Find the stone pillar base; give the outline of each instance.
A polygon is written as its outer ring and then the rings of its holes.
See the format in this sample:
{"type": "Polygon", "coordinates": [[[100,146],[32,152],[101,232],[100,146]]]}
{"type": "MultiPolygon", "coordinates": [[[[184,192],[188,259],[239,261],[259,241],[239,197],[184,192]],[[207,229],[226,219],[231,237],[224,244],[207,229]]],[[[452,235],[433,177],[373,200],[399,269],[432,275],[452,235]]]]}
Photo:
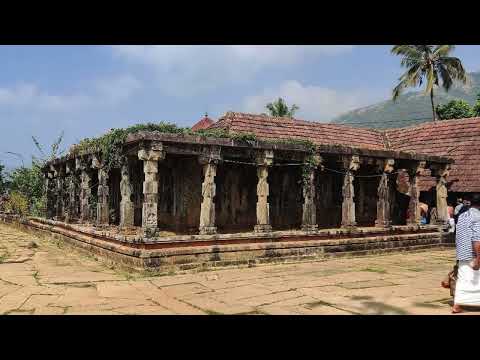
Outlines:
{"type": "Polygon", "coordinates": [[[380,221],[376,220],[375,223],[375,227],[385,228],[389,228],[392,227],[391,221],[380,221]]]}
{"type": "Polygon", "coordinates": [[[158,232],[158,228],[153,228],[147,227],[149,228],[143,228],[143,237],[146,238],[152,238],[156,236],[158,232]]]}
{"type": "Polygon", "coordinates": [[[265,224],[261,225],[255,225],[254,228],[254,232],[258,233],[267,232],[271,232],[272,230],[272,226],[268,224],[265,224]]]}
{"type": "Polygon", "coordinates": [[[346,229],[355,229],[357,225],[356,221],[355,223],[346,224],[342,224],[341,227],[341,228],[346,229]]]}
{"type": "Polygon", "coordinates": [[[204,226],[199,228],[199,234],[202,235],[216,234],[217,232],[217,227],[213,226],[204,226]]]}
{"type": "Polygon", "coordinates": [[[306,225],[306,224],[301,226],[301,230],[307,232],[317,232],[318,230],[318,225],[306,225]]]}

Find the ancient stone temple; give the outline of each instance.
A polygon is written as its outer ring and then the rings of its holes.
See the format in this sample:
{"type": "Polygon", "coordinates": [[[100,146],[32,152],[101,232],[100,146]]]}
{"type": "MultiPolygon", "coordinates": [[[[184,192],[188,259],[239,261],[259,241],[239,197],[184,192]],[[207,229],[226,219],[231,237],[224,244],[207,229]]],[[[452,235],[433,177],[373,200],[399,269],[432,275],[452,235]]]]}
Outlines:
{"type": "Polygon", "coordinates": [[[381,240],[386,247],[422,245],[418,239],[439,239],[438,228],[419,226],[419,201],[418,176],[428,169],[437,182],[437,207],[442,219],[446,220],[446,179],[451,162],[450,158],[398,150],[390,146],[387,138],[378,132],[335,125],[237,113],[228,113],[218,121],[201,127],[236,134],[255,134],[255,140],[245,137],[218,137],[192,133],[180,134],[142,131],[129,134],[123,146],[121,161],[116,167],[107,166],[105,154],[93,152],[75,152],[51,162],[44,170],[47,181],[49,216],[53,221],[31,220],[39,227],[54,226],[64,237],[73,238],[84,247],[140,267],[191,264],[250,262],[267,257],[315,256],[339,249],[350,238],[349,249],[366,251],[381,240]],[[398,188],[397,177],[400,172],[408,174],[409,184],[406,192],[398,188]],[[326,242],[338,239],[338,244],[326,242]]]}

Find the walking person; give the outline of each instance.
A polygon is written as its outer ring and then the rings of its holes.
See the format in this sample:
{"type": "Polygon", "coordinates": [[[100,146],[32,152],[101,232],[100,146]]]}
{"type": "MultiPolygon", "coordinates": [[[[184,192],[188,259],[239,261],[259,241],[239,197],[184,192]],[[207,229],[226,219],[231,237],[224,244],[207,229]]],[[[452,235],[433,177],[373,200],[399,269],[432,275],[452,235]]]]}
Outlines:
{"type": "Polygon", "coordinates": [[[458,313],[463,311],[462,306],[480,306],[480,194],[475,194],[471,197],[469,210],[460,213],[456,227],[456,253],[458,264],[458,268],[454,299],[454,304],[452,309],[452,313],[458,313]]]}

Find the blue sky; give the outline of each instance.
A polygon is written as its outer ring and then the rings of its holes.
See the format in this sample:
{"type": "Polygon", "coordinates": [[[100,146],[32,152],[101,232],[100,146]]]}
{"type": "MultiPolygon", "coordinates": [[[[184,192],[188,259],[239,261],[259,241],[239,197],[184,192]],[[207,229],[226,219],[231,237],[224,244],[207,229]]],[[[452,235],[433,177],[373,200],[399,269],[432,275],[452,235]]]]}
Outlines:
{"type": "MultiPolygon", "coordinates": [[[[122,127],[143,122],[169,121],[182,126],[192,126],[207,111],[210,117],[216,119],[227,111],[262,112],[265,104],[280,96],[300,106],[297,118],[325,122],[346,111],[387,99],[401,72],[398,58],[390,54],[390,46],[329,46],[0,46],[0,161],[10,167],[21,165],[17,158],[4,152],[10,151],[22,154],[27,165],[32,154],[37,154],[30,136],[35,135],[42,144],[49,146],[63,129],[65,133],[65,148],[85,137],[97,136],[113,127],[122,127]]],[[[460,57],[468,71],[480,71],[480,46],[457,46],[454,55],[460,57]]]]}

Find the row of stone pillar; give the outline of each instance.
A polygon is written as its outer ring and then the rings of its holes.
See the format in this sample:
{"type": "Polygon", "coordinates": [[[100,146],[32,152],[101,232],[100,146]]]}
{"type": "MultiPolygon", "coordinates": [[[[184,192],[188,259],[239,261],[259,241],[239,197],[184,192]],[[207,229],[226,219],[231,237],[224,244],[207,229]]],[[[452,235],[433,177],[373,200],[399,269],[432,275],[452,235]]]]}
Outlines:
{"type": "MultiPolygon", "coordinates": [[[[46,185],[48,189],[52,189],[52,181],[56,180],[55,186],[56,192],[55,214],[57,218],[65,217],[66,222],[78,215],[81,222],[90,220],[91,173],[84,162],[77,158],[74,169],[80,173],[79,200],[80,198],[79,214],[77,214],[76,200],[77,190],[71,179],[68,187],[69,205],[65,210],[64,201],[64,171],[62,167],[52,167],[47,177],[46,185]]],[[[139,149],[137,156],[142,161],[145,178],[143,185],[142,226],[146,237],[154,236],[157,231],[158,217],[158,163],[165,159],[166,154],[161,143],[153,143],[149,149],[139,149]]],[[[215,179],[219,160],[221,160],[220,148],[210,147],[199,158],[203,173],[202,198],[199,226],[200,234],[216,234],[214,200],[216,193],[215,179]]],[[[260,153],[256,158],[257,170],[257,195],[255,232],[266,232],[271,231],[268,196],[269,196],[268,170],[273,164],[273,151],[267,150],[260,153]]],[[[303,179],[303,198],[302,231],[315,231],[318,227],[316,220],[315,175],[322,162],[320,155],[315,155],[309,167],[304,168],[303,179]]],[[[342,227],[348,228],[356,226],[354,191],[354,175],[360,166],[359,156],[347,156],[342,159],[344,177],[342,191],[342,227]]],[[[391,225],[390,175],[394,168],[394,159],[387,159],[382,162],[382,171],[379,182],[378,191],[376,226],[387,227],[391,225]]],[[[120,210],[120,227],[134,226],[134,205],[131,199],[133,191],[128,163],[124,163],[121,169],[120,191],[121,195],[120,210]]],[[[98,181],[96,219],[99,224],[109,224],[109,198],[108,173],[98,158],[94,157],[91,167],[98,170],[98,181]]],[[[425,166],[425,162],[416,162],[409,170],[410,183],[409,224],[418,224],[420,220],[419,201],[418,176],[425,166]]],[[[440,167],[437,172],[437,206],[440,220],[448,219],[446,203],[446,177],[448,173],[448,167],[440,167]]],[[[73,175],[74,171],[67,164],[65,173],[73,175]]],[[[47,196],[47,208],[52,205],[52,198],[47,196]]]]}

